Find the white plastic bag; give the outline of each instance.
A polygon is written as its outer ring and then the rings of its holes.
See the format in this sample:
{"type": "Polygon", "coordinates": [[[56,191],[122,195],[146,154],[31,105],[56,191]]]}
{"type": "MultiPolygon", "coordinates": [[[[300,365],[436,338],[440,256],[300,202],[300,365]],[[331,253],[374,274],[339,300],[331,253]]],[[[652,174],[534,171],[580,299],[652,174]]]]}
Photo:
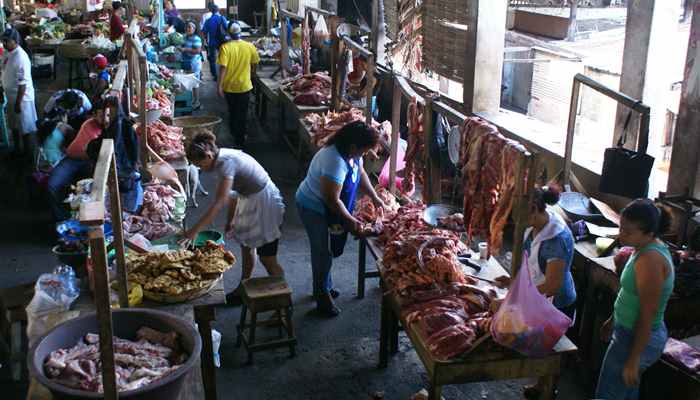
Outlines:
{"type": "Polygon", "coordinates": [[[27,334],[30,346],[34,344],[34,341],[54,327],[63,322],[76,317],[79,315],[79,311],[69,311],[70,305],[76,300],[79,295],[68,296],[66,288],[60,278],[54,274],[42,274],[37,281],[35,285],[35,292],[33,297],[26,309],[28,321],[27,334]]]}
{"type": "Polygon", "coordinates": [[[330,36],[325,19],[322,15],[319,15],[312,34],[313,42],[315,46],[319,47],[326,43],[330,36]]]}
{"type": "Polygon", "coordinates": [[[203,82],[196,78],[194,74],[175,74],[173,80],[174,84],[182,86],[186,90],[190,91],[194,88],[198,88],[203,82]]]}

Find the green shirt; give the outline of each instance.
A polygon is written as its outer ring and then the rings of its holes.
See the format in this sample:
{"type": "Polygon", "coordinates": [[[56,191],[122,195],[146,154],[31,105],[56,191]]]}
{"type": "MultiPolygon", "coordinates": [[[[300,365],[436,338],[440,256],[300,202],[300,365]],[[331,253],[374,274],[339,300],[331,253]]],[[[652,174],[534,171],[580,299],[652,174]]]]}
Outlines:
{"type": "Polygon", "coordinates": [[[664,314],[667,302],[673,290],[674,282],[674,270],[671,255],[667,247],[655,242],[654,242],[639,250],[632,255],[625,266],[620,279],[621,287],[614,305],[614,318],[615,322],[630,330],[634,330],[640,311],[640,303],[636,285],[636,275],[634,267],[638,257],[643,253],[649,251],[657,251],[665,257],[670,269],[669,275],[666,279],[663,284],[659,305],[652,323],[652,329],[658,328],[664,319],[664,314]]]}

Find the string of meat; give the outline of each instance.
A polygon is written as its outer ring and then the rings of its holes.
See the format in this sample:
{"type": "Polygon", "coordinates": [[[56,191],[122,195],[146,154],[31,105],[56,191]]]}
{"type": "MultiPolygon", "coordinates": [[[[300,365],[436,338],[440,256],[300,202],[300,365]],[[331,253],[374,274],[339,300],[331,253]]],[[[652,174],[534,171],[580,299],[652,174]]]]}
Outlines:
{"type": "Polygon", "coordinates": [[[470,239],[477,235],[488,238],[490,254],[498,254],[502,246],[503,230],[508,220],[515,198],[514,194],[516,186],[515,167],[518,155],[526,150],[519,143],[507,139],[498,133],[496,127],[479,118],[468,118],[462,127],[459,165],[461,166],[464,196],[463,201],[464,213],[464,225],[470,239]]]}
{"type": "MultiPolygon", "coordinates": [[[[424,185],[425,157],[425,143],[423,123],[423,111],[420,110],[416,99],[412,98],[408,107],[408,147],[404,158],[405,162],[404,175],[402,182],[402,190],[405,194],[413,192],[416,179],[422,185],[424,185]]],[[[423,191],[423,200],[426,201],[428,195],[423,191]]]]}

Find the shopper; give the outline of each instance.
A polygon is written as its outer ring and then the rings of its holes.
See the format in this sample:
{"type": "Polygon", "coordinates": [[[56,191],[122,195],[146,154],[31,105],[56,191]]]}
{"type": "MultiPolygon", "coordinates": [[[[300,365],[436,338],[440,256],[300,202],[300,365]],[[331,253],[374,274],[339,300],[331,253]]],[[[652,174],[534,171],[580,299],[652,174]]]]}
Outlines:
{"type": "MultiPolygon", "coordinates": [[[[533,199],[529,212],[528,228],[525,232],[523,247],[525,253],[528,270],[534,284],[543,295],[553,298],[553,303],[556,308],[573,320],[575,320],[576,292],[571,271],[574,252],[574,241],[573,234],[560,216],[556,213],[547,210],[547,205],[556,205],[559,200],[559,191],[552,187],[535,188],[533,199]]],[[[524,392],[525,397],[529,399],[539,398],[544,387],[544,381],[538,380],[535,385],[525,387],[524,392]]],[[[496,279],[500,286],[507,287],[511,283],[511,278],[503,276],[496,279]]],[[[495,307],[500,303],[496,302],[495,307]]]]}
{"type": "Polygon", "coordinates": [[[0,38],[5,49],[2,66],[2,84],[7,100],[7,122],[14,135],[15,145],[18,150],[23,147],[22,153],[30,166],[36,158],[37,145],[36,129],[37,114],[34,100],[35,94],[31,72],[31,63],[29,57],[23,48],[19,46],[20,40],[20,34],[14,29],[10,28],[4,31],[0,38]]]}
{"type": "Polygon", "coordinates": [[[219,96],[225,97],[228,104],[230,131],[234,138],[236,148],[243,148],[247,135],[247,121],[250,93],[253,89],[252,76],[260,59],[255,46],[250,43],[241,40],[241,27],[232,21],[229,25],[229,32],[232,40],[221,46],[217,62],[220,68],[220,76],[218,88],[219,96]]]}
{"type": "MultiPolygon", "coordinates": [[[[251,277],[256,263],[256,253],[270,276],[283,276],[284,272],[277,259],[277,253],[285,207],[280,192],[263,167],[251,156],[239,150],[220,148],[216,145],[216,138],[211,132],[203,132],[194,136],[187,149],[188,160],[205,172],[216,172],[219,182],[215,201],[200,220],[184,234],[184,240],[180,243],[186,246],[192,242],[200,232],[212,223],[217,215],[224,207],[228,207],[227,221],[225,230],[227,238],[233,239],[241,245],[242,263],[242,281],[251,277]]],[[[240,302],[240,285],[237,289],[227,295],[227,303],[232,304],[240,302]]]]}
{"type": "Polygon", "coordinates": [[[366,191],[377,205],[384,205],[377,195],[364,169],[362,159],[363,155],[376,146],[379,140],[379,133],[360,120],[346,125],[313,157],[306,177],[296,192],[296,205],[309,239],[313,277],[313,291],[319,313],[327,318],[339,315],[340,310],[333,301],[340,293],[333,288],[331,273],[332,258],[340,256],[343,251],[347,237],[347,231],[357,234],[361,230],[360,222],[352,216],[358,186],[366,191]]]}
{"type": "Polygon", "coordinates": [[[620,280],[620,290],[614,305],[613,315],[604,324],[601,334],[606,342],[612,337],[603,361],[595,398],[606,399],[635,400],[639,398],[639,383],[642,372],[660,358],[668,336],[664,321],[664,312],[674,285],[674,269],[671,254],[659,236],[669,232],[671,225],[671,214],[664,208],[658,206],[648,199],[639,199],[632,202],[622,211],[619,238],[620,242],[635,249],[624,268],[620,280]]]}
{"type": "Polygon", "coordinates": [[[226,29],[227,23],[226,18],[219,13],[219,9],[217,5],[210,2],[209,9],[212,15],[206,21],[203,25],[202,31],[205,35],[207,43],[207,56],[210,67],[210,70],[214,80],[216,82],[218,77],[217,70],[217,56],[219,52],[219,48],[226,42],[226,29]]]}
{"type": "Polygon", "coordinates": [[[84,123],[76,136],[66,149],[65,156],[52,170],[48,182],[48,190],[51,210],[55,220],[60,221],[67,219],[69,215],[63,202],[67,194],[67,188],[77,180],[90,175],[92,166],[87,153],[87,147],[90,142],[102,136],[104,131],[109,125],[115,111],[105,106],[104,102],[98,100],[93,107],[93,116],[84,123]]]}
{"type": "Polygon", "coordinates": [[[164,3],[164,13],[166,17],[171,17],[175,18],[176,17],[180,17],[180,13],[179,12],[175,6],[173,0],[165,0],[164,3]]]}
{"type": "Polygon", "coordinates": [[[111,77],[107,69],[109,63],[107,57],[101,54],[97,54],[97,55],[93,57],[92,62],[95,69],[95,73],[96,75],[94,81],[92,97],[94,101],[95,100],[101,97],[109,87],[111,82],[111,77]]]}
{"type": "MultiPolygon", "coordinates": [[[[202,59],[202,40],[197,32],[196,23],[193,21],[188,21],[186,25],[186,33],[184,45],[180,49],[182,56],[182,69],[190,73],[194,74],[197,79],[201,79],[202,59]]],[[[193,87],[192,91],[193,97],[193,101],[192,106],[193,110],[198,110],[201,106],[199,94],[199,87],[193,87]]]]}
{"type": "Polygon", "coordinates": [[[110,40],[115,41],[122,39],[125,32],[125,27],[122,18],[125,13],[125,9],[122,3],[118,1],[112,2],[112,10],[110,18],[110,40]]]}

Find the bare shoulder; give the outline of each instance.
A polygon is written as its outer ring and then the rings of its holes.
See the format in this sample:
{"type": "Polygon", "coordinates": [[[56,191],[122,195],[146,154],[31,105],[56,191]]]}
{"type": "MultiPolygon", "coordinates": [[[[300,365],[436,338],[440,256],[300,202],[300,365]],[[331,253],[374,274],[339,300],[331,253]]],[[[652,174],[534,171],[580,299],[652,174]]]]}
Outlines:
{"type": "Polygon", "coordinates": [[[638,274],[661,274],[665,275],[668,267],[667,266],[668,262],[665,256],[657,251],[646,251],[638,256],[635,266],[635,272],[638,274]]]}

